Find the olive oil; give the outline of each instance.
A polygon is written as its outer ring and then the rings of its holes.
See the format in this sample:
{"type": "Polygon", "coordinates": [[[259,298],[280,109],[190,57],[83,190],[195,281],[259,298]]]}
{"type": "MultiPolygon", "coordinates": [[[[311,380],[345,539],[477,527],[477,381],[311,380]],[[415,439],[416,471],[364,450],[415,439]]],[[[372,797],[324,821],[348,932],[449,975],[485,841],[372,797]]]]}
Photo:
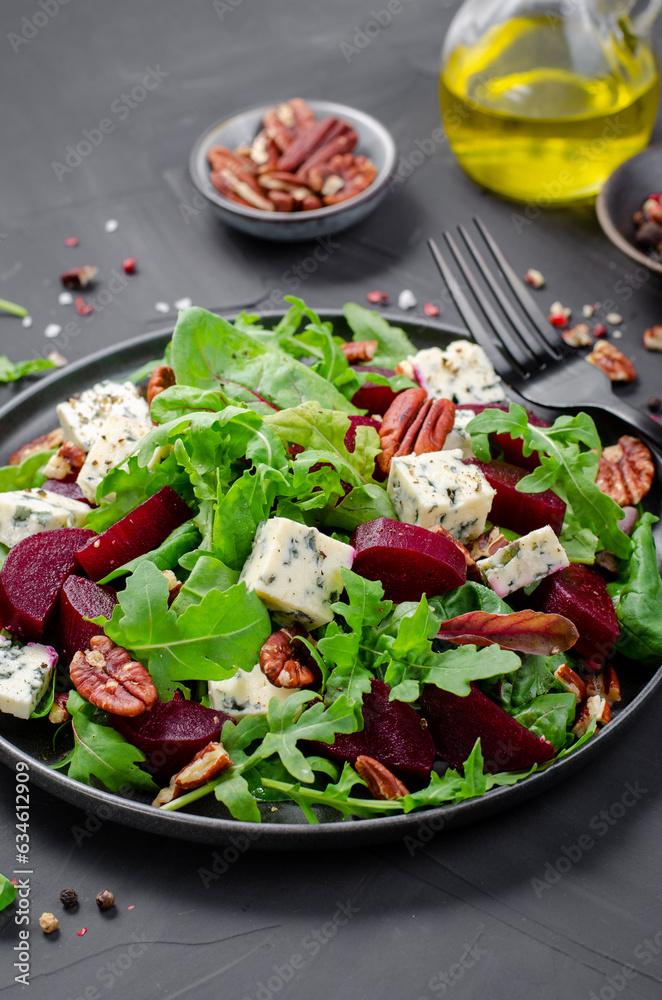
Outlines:
{"type": "Polygon", "coordinates": [[[442,116],[449,143],[463,168],[477,182],[509,198],[541,204],[569,201],[595,195],[616,166],[646,146],[654,124],[659,94],[659,78],[656,58],[647,43],[612,34],[602,39],[597,59],[595,34],[583,38],[581,26],[573,25],[573,29],[552,17],[536,18],[518,17],[491,27],[475,44],[458,46],[448,57],[440,75],[440,97],[442,116]]]}

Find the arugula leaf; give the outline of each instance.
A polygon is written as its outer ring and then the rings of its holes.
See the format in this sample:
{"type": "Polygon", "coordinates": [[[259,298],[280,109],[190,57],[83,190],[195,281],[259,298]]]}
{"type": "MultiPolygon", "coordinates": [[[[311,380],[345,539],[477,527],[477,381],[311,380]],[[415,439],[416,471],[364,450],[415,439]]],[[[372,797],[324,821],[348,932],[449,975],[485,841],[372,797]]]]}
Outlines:
{"type": "Polygon", "coordinates": [[[576,700],[575,695],[569,692],[557,692],[549,694],[544,694],[535,698],[519,711],[513,717],[524,726],[552,744],[556,749],[560,749],[565,745],[570,727],[574,724],[576,709],[576,700]]]}
{"type": "Polygon", "coordinates": [[[238,385],[252,392],[254,401],[272,403],[279,407],[294,407],[306,400],[316,400],[328,408],[349,412],[357,412],[350,402],[329,382],[279,348],[264,345],[257,337],[245,330],[237,330],[226,320],[198,307],[180,311],[172,342],[172,361],[178,384],[189,385],[205,389],[222,388],[236,398],[238,385]]]}
{"type": "Polygon", "coordinates": [[[617,650],[630,659],[641,660],[662,656],[662,580],[659,573],[656,549],[651,527],[659,519],[646,511],[632,533],[633,553],[629,563],[622,563],[620,577],[607,588],[614,601],[620,632],[620,636],[616,644],[617,650]]]}
{"type": "Polygon", "coordinates": [[[120,792],[127,786],[136,787],[145,791],[156,791],[157,787],[150,776],[136,766],[146,759],[143,753],[129,743],[114,729],[93,722],[92,717],[97,710],[80,696],[77,691],[70,691],[67,702],[67,709],[72,717],[72,729],[75,741],[75,747],[64,760],[54,766],[55,770],[66,766],[68,777],[91,786],[93,777],[99,780],[111,791],[120,792]]]}
{"type": "Polygon", "coordinates": [[[354,303],[349,303],[344,306],[343,312],[346,320],[353,333],[353,340],[378,340],[378,349],[371,363],[377,366],[393,368],[407,356],[416,354],[417,350],[401,328],[391,325],[375,311],[371,311],[354,303]]]}
{"type": "Polygon", "coordinates": [[[321,525],[340,529],[351,532],[360,524],[383,517],[397,520],[391,500],[387,492],[376,483],[367,483],[361,486],[351,489],[349,493],[337,502],[326,506],[321,510],[318,521],[321,525]]]}
{"type": "Polygon", "coordinates": [[[180,614],[190,606],[200,604],[203,599],[211,590],[226,591],[238,582],[239,571],[231,569],[219,560],[203,553],[197,559],[188,579],[184,582],[178,595],[171,606],[176,613],[180,614]]]}
{"type": "Polygon", "coordinates": [[[152,470],[147,464],[140,466],[137,454],[132,456],[125,463],[112,469],[102,481],[98,489],[103,490],[106,495],[113,495],[115,499],[102,501],[98,507],[90,510],[87,516],[87,525],[99,533],[114,524],[137,507],[164,486],[169,485],[188,502],[192,496],[189,477],[180,467],[174,453],[170,452],[164,459],[156,464],[152,470]]]}
{"type": "Polygon", "coordinates": [[[54,362],[43,358],[33,359],[15,363],[11,362],[7,355],[0,355],[0,383],[7,383],[19,380],[24,377],[57,367],[54,362]]]}
{"type": "Polygon", "coordinates": [[[0,911],[4,910],[13,903],[17,893],[17,886],[15,885],[7,878],[4,875],[0,874],[0,911]]]}
{"type": "MultiPolygon", "coordinates": [[[[212,389],[202,389],[191,386],[181,385],[173,385],[157,395],[150,406],[150,415],[156,424],[162,424],[178,417],[186,416],[196,411],[219,412],[229,405],[236,405],[239,401],[223,392],[220,388],[212,389]]],[[[266,403],[262,405],[265,414],[274,410],[266,403]]]]}
{"type": "Polygon", "coordinates": [[[296,745],[299,740],[315,740],[332,744],[337,733],[348,733],[357,731],[357,721],[354,709],[342,695],[326,709],[314,691],[300,691],[292,694],[283,702],[272,697],[268,711],[269,731],[266,735],[260,749],[261,756],[265,758],[277,753],[290,774],[300,781],[313,782],[314,773],[307,759],[296,745]],[[304,706],[312,700],[314,704],[305,710],[304,706]]]}
{"type": "Polygon", "coordinates": [[[584,526],[572,516],[565,520],[558,540],[563,547],[570,562],[589,565],[594,565],[599,538],[591,529],[584,526]]]}
{"type": "Polygon", "coordinates": [[[324,790],[303,788],[298,784],[290,784],[269,779],[264,779],[264,786],[278,791],[298,804],[311,825],[319,822],[317,817],[313,812],[311,806],[318,805],[330,807],[341,813],[345,820],[353,816],[365,818],[375,815],[398,812],[403,809],[399,801],[377,801],[366,798],[351,798],[350,793],[356,785],[366,786],[354,769],[346,763],[340,778],[336,783],[328,784],[324,790]]]}
{"type": "Polygon", "coordinates": [[[118,601],[110,621],[95,619],[96,623],[103,625],[107,635],[119,645],[131,650],[139,661],[146,662],[162,699],[166,700],[173,690],[173,681],[224,679],[234,675],[237,668],[251,669],[256,662],[259,650],[271,631],[269,615],[259,597],[253,592],[248,592],[245,583],[239,583],[222,592],[214,589],[205,594],[199,604],[191,604],[180,614],[168,606],[168,583],[154,563],[144,561],[128,579],[125,590],[118,594],[118,601]]]}
{"type": "Polygon", "coordinates": [[[520,662],[519,657],[511,651],[501,649],[497,646],[490,646],[478,649],[474,646],[462,646],[436,655],[435,661],[427,665],[421,672],[420,683],[429,683],[460,696],[467,696],[470,692],[470,685],[472,681],[488,679],[518,670],[520,662]]]}
{"type": "Polygon", "coordinates": [[[5,543],[0,543],[0,570],[4,564],[4,563],[9,552],[9,548],[5,543]]]}
{"type": "Polygon", "coordinates": [[[631,541],[617,525],[624,515],[617,503],[599,489],[595,482],[601,443],[593,420],[584,412],[574,417],[560,416],[549,429],[528,424],[527,411],[512,402],[508,413],[487,407],[467,425],[474,451],[480,460],[490,461],[488,434],[493,432],[506,433],[523,440],[523,454],[528,455],[535,451],[539,452],[541,464],[535,471],[521,480],[517,486],[518,491],[535,493],[551,488],[565,499],[576,516],[597,535],[602,546],[620,557],[628,558],[632,547],[631,541]]]}
{"type": "Polygon", "coordinates": [[[46,478],[39,470],[47,463],[50,457],[56,453],[56,449],[40,452],[30,456],[17,465],[11,465],[0,467],[0,492],[12,491],[41,486],[46,478]]]}
{"type": "Polygon", "coordinates": [[[245,822],[261,822],[261,817],[257,803],[246,779],[239,770],[232,767],[225,772],[215,787],[214,792],[216,798],[226,806],[235,819],[245,822]]]}
{"type": "Polygon", "coordinates": [[[556,680],[554,672],[560,665],[568,660],[567,654],[559,654],[549,656],[532,655],[528,654],[521,657],[521,665],[515,673],[504,676],[501,680],[497,701],[508,711],[512,714],[539,696],[545,694],[552,689],[562,690],[562,686],[556,680]]]}
{"type": "Polygon", "coordinates": [[[30,716],[31,719],[42,718],[48,715],[53,705],[54,701],[55,689],[56,671],[54,670],[51,682],[47,690],[30,716]]]}
{"type": "Polygon", "coordinates": [[[444,594],[436,596],[430,599],[430,605],[443,622],[473,611],[484,611],[489,613],[510,614],[513,609],[494,593],[491,589],[472,581],[468,582],[444,594]]]}
{"type": "Polygon", "coordinates": [[[130,574],[144,561],[151,561],[159,570],[174,569],[183,555],[198,547],[201,540],[200,532],[192,521],[188,521],[175,529],[161,545],[147,553],[136,557],[122,566],[117,568],[102,579],[98,581],[98,585],[106,585],[116,578],[130,574]]]}

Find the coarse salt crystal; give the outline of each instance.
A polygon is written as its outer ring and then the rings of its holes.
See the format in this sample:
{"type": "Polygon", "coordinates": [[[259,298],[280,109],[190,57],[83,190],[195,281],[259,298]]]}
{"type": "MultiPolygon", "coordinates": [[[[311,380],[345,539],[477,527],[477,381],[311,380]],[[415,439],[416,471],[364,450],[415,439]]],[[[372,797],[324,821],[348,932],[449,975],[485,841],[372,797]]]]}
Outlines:
{"type": "Polygon", "coordinates": [[[185,297],[175,301],[174,305],[176,309],[186,309],[192,307],[192,299],[189,297],[185,297]]]}
{"type": "Polygon", "coordinates": [[[61,333],[62,327],[57,324],[50,324],[45,328],[44,334],[47,338],[51,339],[57,337],[61,333]]]}
{"type": "Polygon", "coordinates": [[[398,307],[402,310],[407,310],[412,309],[417,305],[417,300],[413,293],[410,289],[403,289],[398,296],[398,307]]]}
{"type": "Polygon", "coordinates": [[[612,325],[617,325],[621,323],[623,319],[621,315],[615,312],[607,314],[606,318],[606,322],[612,325]]]}
{"type": "Polygon", "coordinates": [[[111,233],[115,232],[118,228],[118,221],[115,219],[108,219],[105,224],[105,230],[107,233],[111,233]]]}
{"type": "Polygon", "coordinates": [[[165,314],[169,312],[170,310],[169,304],[165,302],[157,302],[154,307],[157,312],[165,314]]]}
{"type": "Polygon", "coordinates": [[[27,316],[23,317],[21,323],[24,328],[30,328],[33,323],[33,318],[29,315],[25,315],[27,316]]]}
{"type": "Polygon", "coordinates": [[[61,292],[58,298],[59,304],[64,305],[69,305],[73,303],[73,296],[68,292],[61,292]]]}
{"type": "Polygon", "coordinates": [[[621,339],[623,336],[623,331],[619,329],[613,331],[612,332],[611,336],[615,339],[621,339]]]}
{"type": "Polygon", "coordinates": [[[595,306],[592,304],[585,304],[582,308],[582,313],[583,317],[587,318],[591,318],[595,311],[595,306]]]}

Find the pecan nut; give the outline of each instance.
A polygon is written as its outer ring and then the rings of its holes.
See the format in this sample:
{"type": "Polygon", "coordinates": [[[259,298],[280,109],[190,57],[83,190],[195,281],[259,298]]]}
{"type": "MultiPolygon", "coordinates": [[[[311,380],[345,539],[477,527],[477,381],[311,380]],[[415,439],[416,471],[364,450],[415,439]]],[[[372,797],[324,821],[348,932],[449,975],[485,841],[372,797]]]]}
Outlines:
{"type": "Polygon", "coordinates": [[[578,703],[582,702],[586,698],[587,692],[587,687],[583,680],[574,670],[564,663],[559,666],[553,673],[556,678],[569,692],[574,694],[578,703]]]}
{"type": "Polygon", "coordinates": [[[143,665],[132,660],[130,654],[122,647],[118,646],[103,634],[90,638],[90,650],[76,652],[70,666],[70,678],[81,696],[97,707],[114,714],[127,717],[134,717],[150,709],[157,698],[157,692],[151,677],[143,665]]]}
{"type": "Polygon", "coordinates": [[[392,457],[414,453],[418,455],[442,449],[448,433],[453,427],[455,415],[455,404],[448,399],[430,400],[423,388],[411,388],[399,394],[386,412],[380,426],[379,432],[382,451],[377,457],[377,465],[384,474],[389,473],[392,457]]]}
{"type": "Polygon", "coordinates": [[[168,365],[160,365],[155,368],[150,377],[147,389],[147,402],[150,407],[154,397],[166,389],[176,384],[176,380],[175,373],[172,367],[168,365]]]}
{"type": "Polygon", "coordinates": [[[159,807],[168,803],[189,791],[202,786],[228,769],[232,764],[232,760],[221,743],[217,742],[210,742],[193,757],[191,761],[176,774],[172,776],[168,785],[161,789],[151,804],[155,807],[159,807]]]}
{"type": "Polygon", "coordinates": [[[375,799],[384,800],[394,800],[409,794],[408,789],[393,773],[377,760],[365,755],[361,755],[356,758],[355,769],[366,784],[375,799]]]}
{"type": "Polygon", "coordinates": [[[609,704],[605,698],[597,694],[588,697],[578,707],[576,722],[572,728],[572,733],[578,737],[584,735],[593,719],[597,719],[598,725],[606,725],[611,719],[611,712],[609,704]]]}
{"type": "Polygon", "coordinates": [[[319,667],[307,648],[300,640],[301,638],[310,639],[308,632],[298,623],[293,623],[272,634],[261,648],[259,660],[261,671],[274,686],[285,688],[296,688],[309,686],[320,679],[319,667]]]}
{"type": "Polygon", "coordinates": [[[367,188],[373,183],[377,175],[376,167],[368,157],[363,155],[355,156],[350,153],[333,156],[328,164],[334,174],[340,177],[344,185],[334,193],[325,195],[323,199],[325,205],[334,205],[354,197],[367,188]]]}
{"type": "MultiPolygon", "coordinates": [[[[481,579],[480,572],[476,567],[476,562],[473,554],[463,543],[459,541],[446,529],[440,525],[432,525],[426,529],[434,534],[440,535],[444,537],[456,547],[462,554],[466,562],[468,575],[479,583],[481,579]]],[[[493,531],[498,531],[498,529],[493,529],[493,531]]],[[[504,539],[504,544],[508,543],[504,539]]]]}
{"type": "Polygon", "coordinates": [[[377,351],[378,345],[378,340],[358,340],[356,341],[346,341],[341,344],[341,348],[347,360],[351,364],[357,364],[371,361],[377,351]]]}
{"type": "Polygon", "coordinates": [[[599,462],[596,483],[602,492],[613,498],[621,507],[636,506],[650,491],[654,477],[655,469],[650,450],[637,438],[624,434],[615,445],[604,448],[599,462]]]}
{"type": "Polygon", "coordinates": [[[476,560],[488,557],[492,555],[501,548],[508,546],[508,541],[496,526],[484,532],[476,539],[472,543],[470,551],[471,556],[476,560]]]}
{"type": "Polygon", "coordinates": [[[57,454],[51,457],[44,468],[44,474],[49,478],[60,480],[68,480],[76,478],[86,459],[86,453],[71,441],[65,441],[58,450],[57,454]]]}
{"type": "Polygon", "coordinates": [[[591,353],[586,356],[585,360],[597,367],[607,375],[611,381],[630,382],[636,380],[637,376],[636,370],[630,359],[610,342],[600,339],[596,344],[591,353]]]}
{"type": "Polygon", "coordinates": [[[39,436],[23,445],[10,456],[8,462],[9,465],[17,465],[33,455],[43,451],[51,450],[61,445],[63,438],[62,430],[59,428],[39,436]]]}
{"type": "Polygon", "coordinates": [[[662,351],[662,325],[656,325],[644,331],[643,338],[643,344],[645,348],[649,350],[662,351]]]}
{"type": "Polygon", "coordinates": [[[54,696],[53,704],[49,712],[48,717],[49,721],[54,724],[59,725],[67,721],[71,716],[67,709],[68,692],[57,692],[54,696]]]}

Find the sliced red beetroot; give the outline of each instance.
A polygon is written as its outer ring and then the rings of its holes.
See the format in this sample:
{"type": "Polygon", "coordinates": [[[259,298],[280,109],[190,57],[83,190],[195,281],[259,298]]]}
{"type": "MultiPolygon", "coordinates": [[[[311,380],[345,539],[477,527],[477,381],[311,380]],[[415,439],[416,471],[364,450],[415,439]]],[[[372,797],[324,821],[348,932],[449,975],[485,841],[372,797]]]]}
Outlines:
{"type": "MultiPolygon", "coordinates": [[[[367,410],[369,414],[378,414],[383,416],[398,394],[387,385],[382,385],[372,382],[368,378],[361,388],[354,394],[351,401],[356,407],[367,410]]],[[[361,365],[360,370],[366,372],[373,372],[390,378],[395,374],[393,370],[373,366],[361,365]]]]}
{"type": "Polygon", "coordinates": [[[89,648],[89,642],[92,636],[103,634],[103,628],[85,619],[101,616],[111,618],[117,600],[116,591],[108,586],[101,587],[85,577],[72,575],[66,579],[61,592],[58,619],[58,634],[57,645],[64,662],[68,663],[77,651],[83,651],[89,648]]]}
{"type": "Polygon", "coordinates": [[[496,490],[489,516],[493,523],[523,535],[546,525],[551,526],[554,532],[559,535],[562,527],[566,509],[566,503],[550,489],[537,493],[518,492],[517,485],[529,473],[525,470],[501,461],[493,461],[484,464],[475,459],[466,459],[464,463],[476,465],[482,470],[491,486],[496,490]]]}
{"type": "Polygon", "coordinates": [[[48,638],[54,626],[62,587],[65,580],[76,568],[75,553],[87,542],[95,537],[94,532],[88,529],[72,529],[64,528],[39,533],[28,537],[16,544],[10,551],[0,573],[0,622],[11,634],[25,641],[42,642],[43,638],[48,638]]]}
{"type": "Polygon", "coordinates": [[[465,583],[467,574],[466,560],[455,541],[442,534],[437,534],[427,529],[386,518],[380,518],[360,525],[354,530],[350,542],[356,552],[352,570],[369,580],[379,580],[384,588],[386,598],[397,603],[404,601],[419,601],[423,593],[432,596],[443,593],[465,583]]]}
{"type": "Polygon", "coordinates": [[[157,700],[151,710],[133,718],[109,715],[109,723],[131,743],[145,754],[147,769],[158,779],[166,780],[191,761],[194,755],[210,742],[220,740],[222,727],[226,721],[236,721],[221,711],[205,707],[196,702],[185,700],[177,691],[172,700],[166,703],[157,700]]]}
{"type": "Polygon", "coordinates": [[[360,426],[369,426],[374,428],[377,432],[379,431],[380,423],[369,416],[361,416],[349,415],[350,425],[345,435],[344,442],[347,449],[351,454],[355,451],[357,428],[360,426]]]}
{"type": "Polygon", "coordinates": [[[74,500],[78,500],[87,504],[91,507],[95,506],[88,499],[75,481],[53,479],[49,479],[44,482],[41,488],[48,491],[60,494],[74,500]]]}
{"type": "Polygon", "coordinates": [[[468,644],[479,646],[498,645],[502,648],[530,654],[549,656],[572,647],[578,639],[577,629],[569,619],[557,614],[547,614],[527,609],[509,614],[490,613],[481,611],[470,612],[441,623],[437,638],[461,645],[468,644]]]}
{"type": "Polygon", "coordinates": [[[421,712],[427,723],[438,754],[455,770],[459,769],[470,755],[476,741],[480,736],[485,772],[492,773],[530,769],[535,764],[542,764],[553,758],[556,752],[552,744],[541,738],[514,719],[472,683],[470,695],[461,697],[432,685],[425,685],[421,698],[421,712]]]}
{"type": "Polygon", "coordinates": [[[172,488],[165,486],[138,507],[77,552],[76,558],[90,578],[96,581],[102,579],[113,570],[159,546],[177,527],[191,519],[193,512],[172,488]]]}
{"type": "Polygon", "coordinates": [[[341,763],[346,762],[353,764],[358,756],[367,755],[377,760],[407,782],[421,783],[428,779],[435,755],[434,747],[429,731],[422,726],[420,716],[411,706],[403,702],[389,700],[390,687],[380,681],[373,679],[370,692],[363,695],[363,707],[364,729],[358,733],[337,735],[332,745],[312,741],[307,745],[321,755],[341,763]]]}
{"type": "Polygon", "coordinates": [[[574,564],[543,580],[529,598],[529,604],[544,612],[560,614],[572,621],[579,632],[579,637],[572,651],[585,658],[593,669],[598,670],[603,662],[611,653],[619,634],[619,627],[612,601],[608,594],[603,576],[593,567],[574,564]]]}
{"type": "MultiPolygon", "coordinates": [[[[503,461],[527,470],[529,472],[534,471],[540,464],[538,453],[534,451],[528,456],[523,455],[523,442],[521,438],[513,438],[507,433],[490,434],[491,443],[503,452],[503,461]]],[[[496,408],[507,412],[509,408],[506,404],[476,404],[459,404],[456,409],[471,409],[477,414],[488,408],[496,408]]],[[[550,427],[548,422],[529,412],[527,421],[534,426],[543,427],[550,427]]]]}

